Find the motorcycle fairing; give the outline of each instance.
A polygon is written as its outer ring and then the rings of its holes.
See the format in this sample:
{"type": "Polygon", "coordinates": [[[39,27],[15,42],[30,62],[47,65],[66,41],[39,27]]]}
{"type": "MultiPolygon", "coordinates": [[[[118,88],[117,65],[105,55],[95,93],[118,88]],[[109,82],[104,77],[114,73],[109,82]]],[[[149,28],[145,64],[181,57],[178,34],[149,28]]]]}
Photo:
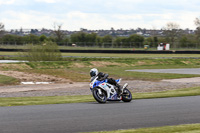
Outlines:
{"type": "MultiPolygon", "coordinates": [[[[110,100],[119,100],[122,98],[118,97],[117,98],[117,93],[113,85],[109,84],[107,79],[106,79],[102,81],[97,80],[98,77],[94,78],[90,84],[90,88],[92,92],[92,89],[96,87],[100,87],[102,89],[106,91],[107,95],[107,99],[110,100]]],[[[116,82],[119,83],[120,83],[121,79],[117,79],[116,82]]],[[[101,91],[100,89],[97,91],[101,91]]],[[[99,92],[100,94],[103,92],[99,92]]]]}

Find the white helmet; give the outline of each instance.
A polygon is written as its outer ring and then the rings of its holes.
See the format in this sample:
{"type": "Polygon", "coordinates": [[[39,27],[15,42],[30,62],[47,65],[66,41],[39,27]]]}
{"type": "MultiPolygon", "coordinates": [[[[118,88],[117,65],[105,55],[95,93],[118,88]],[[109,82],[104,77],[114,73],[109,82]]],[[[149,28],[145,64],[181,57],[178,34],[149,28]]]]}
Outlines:
{"type": "Polygon", "coordinates": [[[90,70],[90,76],[93,77],[98,75],[98,70],[95,68],[94,68],[90,70]]]}

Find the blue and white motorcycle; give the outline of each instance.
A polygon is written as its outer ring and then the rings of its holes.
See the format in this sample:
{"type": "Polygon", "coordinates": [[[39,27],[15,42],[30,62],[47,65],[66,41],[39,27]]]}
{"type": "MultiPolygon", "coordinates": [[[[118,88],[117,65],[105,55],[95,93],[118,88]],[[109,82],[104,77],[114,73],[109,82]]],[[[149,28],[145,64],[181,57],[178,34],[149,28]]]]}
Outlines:
{"type": "MultiPolygon", "coordinates": [[[[128,84],[127,83],[125,84],[124,85],[122,89],[122,93],[119,97],[117,94],[117,87],[108,83],[106,79],[102,81],[97,80],[98,77],[97,77],[93,79],[90,84],[90,89],[92,92],[93,96],[97,102],[102,103],[106,103],[108,101],[121,101],[121,100],[125,102],[130,102],[132,100],[132,96],[131,92],[127,89],[128,84]]],[[[119,79],[115,81],[118,83],[120,83],[121,79],[119,79]]]]}

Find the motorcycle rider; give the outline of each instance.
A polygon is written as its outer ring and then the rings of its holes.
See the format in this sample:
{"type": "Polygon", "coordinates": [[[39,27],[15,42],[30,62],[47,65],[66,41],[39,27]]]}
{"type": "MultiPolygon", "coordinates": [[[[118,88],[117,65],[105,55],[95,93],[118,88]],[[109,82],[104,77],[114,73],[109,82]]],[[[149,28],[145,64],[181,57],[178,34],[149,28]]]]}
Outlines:
{"type": "Polygon", "coordinates": [[[98,76],[97,80],[101,81],[107,79],[109,84],[111,84],[117,87],[118,88],[117,91],[118,96],[120,96],[122,93],[122,87],[116,82],[117,81],[112,78],[108,78],[109,75],[102,72],[97,72],[99,71],[95,68],[94,68],[90,70],[91,81],[92,81],[98,76]]]}

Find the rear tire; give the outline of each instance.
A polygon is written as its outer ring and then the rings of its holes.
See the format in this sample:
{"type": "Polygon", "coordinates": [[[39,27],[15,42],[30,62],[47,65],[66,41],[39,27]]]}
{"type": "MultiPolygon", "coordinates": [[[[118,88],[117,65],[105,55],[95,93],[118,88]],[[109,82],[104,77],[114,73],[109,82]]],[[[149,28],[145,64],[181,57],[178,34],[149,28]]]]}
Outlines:
{"type": "Polygon", "coordinates": [[[130,91],[126,88],[123,90],[122,99],[122,101],[125,102],[130,102],[132,99],[132,95],[130,91]]]}
{"type": "Polygon", "coordinates": [[[93,89],[92,93],[93,95],[93,96],[97,102],[102,103],[106,103],[107,99],[107,98],[106,94],[103,90],[101,95],[100,95],[98,90],[97,88],[93,89]]]}

